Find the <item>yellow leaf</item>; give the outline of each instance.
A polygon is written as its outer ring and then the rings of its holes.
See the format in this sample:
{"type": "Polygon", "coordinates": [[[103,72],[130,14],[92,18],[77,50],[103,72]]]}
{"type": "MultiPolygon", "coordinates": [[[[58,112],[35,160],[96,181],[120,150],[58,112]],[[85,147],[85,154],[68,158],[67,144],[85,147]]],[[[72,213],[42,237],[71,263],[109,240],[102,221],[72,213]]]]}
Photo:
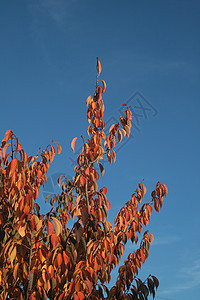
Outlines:
{"type": "Polygon", "coordinates": [[[92,100],[92,95],[90,95],[87,99],[86,101],[86,105],[89,106],[92,100]]]}
{"type": "Polygon", "coordinates": [[[57,218],[53,217],[50,218],[54,221],[52,222],[54,222],[56,235],[59,236],[62,232],[62,226],[60,222],[57,218]]]}
{"type": "Polygon", "coordinates": [[[16,248],[15,245],[11,253],[10,254],[9,259],[10,257],[11,265],[13,265],[13,262],[16,257],[16,248]]]}
{"type": "Polygon", "coordinates": [[[20,226],[18,230],[18,232],[22,238],[23,237],[25,236],[25,227],[20,226]]]}

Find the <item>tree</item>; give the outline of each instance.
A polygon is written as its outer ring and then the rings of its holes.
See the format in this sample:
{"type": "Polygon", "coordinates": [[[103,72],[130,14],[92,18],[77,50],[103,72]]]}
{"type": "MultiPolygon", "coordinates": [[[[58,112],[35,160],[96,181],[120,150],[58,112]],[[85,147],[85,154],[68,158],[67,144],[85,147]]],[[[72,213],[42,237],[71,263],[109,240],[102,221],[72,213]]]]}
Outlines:
{"type": "MultiPolygon", "coordinates": [[[[102,69],[100,62],[97,58],[97,71],[96,90],[93,96],[87,97],[87,118],[90,124],[88,128],[88,140],[81,137],[83,148],[77,159],[77,164],[74,169],[74,176],[72,180],[62,176],[57,180],[62,193],[48,196],[45,201],[50,201],[52,209],[46,214],[41,214],[37,199],[40,187],[44,185],[47,179],[46,175],[55,155],[55,145],[59,154],[62,150],[60,144],[52,142],[45,150],[40,149],[36,156],[27,156],[15,134],[10,129],[6,132],[0,148],[0,299],[64,299],[148,299],[149,294],[154,295],[159,283],[157,277],[150,275],[144,282],[138,278],[138,271],[149,255],[150,246],[153,241],[153,235],[148,231],[144,232],[137,250],[129,254],[123,265],[119,269],[115,285],[109,290],[105,284],[110,282],[112,269],[117,267],[118,263],[124,252],[125,246],[128,239],[134,243],[138,243],[138,236],[149,223],[153,208],[153,206],[158,213],[163,204],[163,199],[168,194],[165,184],[158,182],[154,190],[151,194],[152,200],[148,203],[141,204],[146,191],[144,184],[140,183],[130,199],[124,205],[116,216],[113,227],[107,218],[111,205],[106,195],[107,191],[106,187],[98,188],[97,182],[100,175],[104,176],[104,168],[100,161],[105,156],[112,165],[116,160],[116,154],[114,149],[118,143],[130,135],[132,114],[128,106],[124,104],[124,113],[120,118],[118,123],[111,126],[107,137],[104,132],[104,106],[102,95],[106,89],[106,82],[98,79],[102,69]],[[69,229],[68,224],[69,218],[73,219],[73,225],[69,229]]],[[[71,147],[74,152],[77,136],[72,140],[71,147]]]]}

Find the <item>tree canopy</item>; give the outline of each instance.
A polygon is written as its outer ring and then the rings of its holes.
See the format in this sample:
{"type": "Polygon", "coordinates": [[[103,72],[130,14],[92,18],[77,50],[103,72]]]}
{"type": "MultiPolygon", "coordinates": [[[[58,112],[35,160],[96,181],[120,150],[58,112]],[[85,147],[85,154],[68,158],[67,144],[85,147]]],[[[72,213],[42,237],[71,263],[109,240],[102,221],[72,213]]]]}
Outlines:
{"type": "Polygon", "coordinates": [[[54,159],[56,152],[60,155],[62,148],[58,142],[51,142],[44,150],[40,149],[36,155],[28,156],[12,130],[7,130],[1,143],[0,152],[0,299],[56,299],[60,300],[79,299],[148,299],[149,294],[155,296],[155,291],[158,287],[160,281],[154,276],[150,274],[144,282],[138,276],[138,272],[148,257],[153,238],[152,233],[144,229],[149,223],[154,208],[158,213],[163,204],[163,200],[167,193],[166,184],[158,182],[151,194],[151,199],[148,203],[143,200],[147,189],[142,181],[117,214],[113,226],[108,220],[108,212],[111,208],[111,204],[107,197],[107,187],[98,187],[99,177],[104,175],[104,167],[101,161],[105,156],[111,165],[116,161],[115,146],[124,139],[129,137],[131,129],[132,113],[128,106],[124,104],[124,112],[117,123],[111,126],[108,135],[105,134],[104,107],[102,96],[106,89],[106,81],[98,79],[101,73],[101,63],[97,57],[97,68],[96,89],[93,96],[87,98],[88,139],[82,136],[74,138],[71,143],[71,149],[75,151],[76,141],[79,137],[82,141],[82,149],[78,156],[72,180],[60,175],[58,182],[60,193],[48,196],[45,201],[49,201],[51,205],[51,210],[45,214],[41,214],[37,200],[40,188],[44,186],[47,179],[46,173],[54,159]],[[138,245],[137,250],[129,254],[118,270],[118,276],[113,287],[107,288],[112,276],[112,270],[117,267],[119,260],[123,256],[127,240],[138,245]],[[73,220],[73,226],[68,226],[69,218],[73,220]]]}

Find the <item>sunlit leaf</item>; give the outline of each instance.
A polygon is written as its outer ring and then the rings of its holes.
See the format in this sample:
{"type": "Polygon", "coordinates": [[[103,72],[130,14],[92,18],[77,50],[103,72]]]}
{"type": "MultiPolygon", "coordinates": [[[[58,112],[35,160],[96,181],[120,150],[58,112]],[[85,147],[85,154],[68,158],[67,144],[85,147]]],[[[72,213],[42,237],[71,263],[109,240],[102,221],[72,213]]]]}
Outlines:
{"type": "Polygon", "coordinates": [[[100,61],[98,57],[97,58],[97,74],[100,75],[101,71],[102,70],[100,61]]]}
{"type": "Polygon", "coordinates": [[[61,145],[57,142],[55,142],[57,146],[57,150],[58,154],[60,154],[62,150],[62,149],[61,145]]]}
{"type": "Polygon", "coordinates": [[[74,153],[75,149],[75,143],[77,139],[77,137],[76,137],[72,140],[71,145],[71,147],[74,153]]]}
{"type": "Polygon", "coordinates": [[[12,174],[16,171],[18,163],[18,162],[17,158],[13,158],[11,162],[10,170],[12,174]]]}
{"type": "Polygon", "coordinates": [[[50,218],[54,221],[52,222],[54,222],[56,235],[59,236],[62,232],[62,226],[60,222],[57,218],[53,217],[50,218]]]}
{"type": "Polygon", "coordinates": [[[103,80],[100,81],[103,83],[103,92],[107,91],[106,90],[106,82],[103,80]]]}
{"type": "Polygon", "coordinates": [[[80,182],[83,187],[86,183],[87,179],[83,176],[80,177],[80,182]]]}
{"type": "Polygon", "coordinates": [[[51,237],[51,243],[53,247],[54,248],[55,248],[59,241],[59,239],[57,235],[56,234],[52,234],[51,237]]]}
{"type": "Polygon", "coordinates": [[[9,140],[12,135],[13,131],[12,133],[12,130],[7,130],[5,134],[5,137],[4,138],[6,142],[9,140]]]}
{"type": "Polygon", "coordinates": [[[52,235],[54,231],[54,227],[52,222],[50,221],[48,221],[47,224],[47,232],[50,237],[52,235]]]}

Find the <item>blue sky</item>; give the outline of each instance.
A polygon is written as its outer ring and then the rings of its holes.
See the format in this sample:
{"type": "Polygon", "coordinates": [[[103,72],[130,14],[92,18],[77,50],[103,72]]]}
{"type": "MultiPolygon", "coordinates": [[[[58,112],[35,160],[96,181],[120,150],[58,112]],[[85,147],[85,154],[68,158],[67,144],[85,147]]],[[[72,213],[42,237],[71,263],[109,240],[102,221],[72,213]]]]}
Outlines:
{"type": "MultiPolygon", "coordinates": [[[[132,139],[118,151],[116,165],[106,165],[106,173],[100,184],[108,187],[108,197],[111,203],[110,220],[112,220],[125,201],[129,200],[138,183],[143,179],[148,189],[146,201],[151,200],[150,195],[158,180],[163,182],[168,186],[169,194],[160,213],[153,213],[150,229],[156,239],[150,251],[150,257],[142,268],[140,275],[143,279],[151,273],[159,278],[160,284],[156,299],[197,299],[200,291],[200,229],[199,169],[200,163],[199,154],[200,68],[200,1],[135,1],[108,1],[52,0],[22,1],[1,1],[0,8],[0,92],[1,114],[1,138],[7,129],[12,129],[19,138],[24,148],[29,155],[36,153],[39,147],[46,147],[52,139],[61,143],[63,150],[62,154],[56,158],[49,172],[49,181],[45,191],[57,190],[53,176],[57,171],[73,177],[73,167],[70,158],[74,159],[70,146],[72,138],[86,133],[87,124],[85,100],[95,90],[96,56],[100,58],[103,67],[102,78],[107,82],[107,89],[104,98],[106,108],[105,119],[108,123],[119,117],[121,104],[130,100],[132,107],[140,105],[148,108],[146,118],[141,109],[136,108],[135,126],[132,139]]],[[[38,199],[45,210],[49,208],[44,205],[43,192],[38,199]]],[[[129,243],[125,255],[134,248],[129,243]]]]}

